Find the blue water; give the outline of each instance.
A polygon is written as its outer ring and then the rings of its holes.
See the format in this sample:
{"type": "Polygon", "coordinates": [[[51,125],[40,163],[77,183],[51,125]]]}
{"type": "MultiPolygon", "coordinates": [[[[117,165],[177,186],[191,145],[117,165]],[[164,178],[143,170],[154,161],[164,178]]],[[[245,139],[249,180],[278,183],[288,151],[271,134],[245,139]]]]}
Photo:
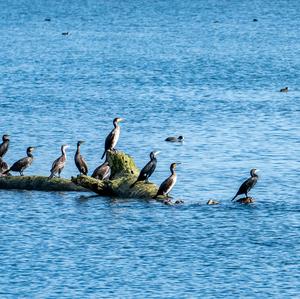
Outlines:
{"type": "Polygon", "coordinates": [[[178,181],[172,192],[173,197],[186,201],[183,205],[171,207],[154,202],[96,197],[91,193],[52,193],[0,190],[0,298],[300,298],[300,212],[299,208],[300,72],[300,1],[168,1],[58,1],[0,0],[0,134],[11,134],[11,146],[5,158],[9,164],[24,156],[27,146],[40,146],[35,153],[35,162],[25,173],[48,175],[52,161],[60,155],[60,144],[71,143],[67,165],[62,174],[66,177],[76,174],[73,157],[77,140],[87,140],[81,149],[92,171],[99,164],[105,137],[112,127],[112,119],[117,116],[125,118],[118,148],[134,156],[139,168],[146,164],[150,150],[162,150],[152,180],[158,184],[169,175],[170,162],[183,162],[178,169],[178,181]],[[251,194],[257,202],[250,206],[239,206],[229,201],[253,167],[261,169],[260,180],[251,194]],[[164,138],[173,135],[185,135],[186,142],[182,145],[164,143],[164,138]],[[207,207],[206,202],[210,198],[220,201],[221,205],[207,207]],[[286,85],[290,90],[286,95],[277,91],[286,85]],[[69,31],[68,37],[60,34],[69,31]],[[52,22],[44,21],[48,16],[52,22]]]}

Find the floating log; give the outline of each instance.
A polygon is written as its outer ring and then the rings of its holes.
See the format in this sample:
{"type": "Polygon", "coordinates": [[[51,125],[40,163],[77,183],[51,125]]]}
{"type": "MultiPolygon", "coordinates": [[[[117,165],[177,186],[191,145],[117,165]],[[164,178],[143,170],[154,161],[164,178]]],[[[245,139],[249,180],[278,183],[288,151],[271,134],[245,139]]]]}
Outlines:
{"type": "Polygon", "coordinates": [[[48,179],[48,177],[42,176],[4,176],[0,178],[0,189],[6,189],[27,190],[50,191],[76,191],[85,192],[90,191],[80,186],[75,185],[72,181],[67,179],[61,178],[56,178],[48,179]]]}
{"type": "MultiPolygon", "coordinates": [[[[156,194],[158,190],[158,186],[152,183],[138,182],[131,189],[130,187],[136,180],[139,174],[139,170],[134,162],[133,158],[123,152],[117,152],[109,151],[107,154],[107,159],[111,168],[111,175],[110,180],[100,180],[84,175],[80,175],[76,177],[72,177],[72,182],[76,184],[92,191],[100,195],[109,196],[113,196],[125,198],[135,198],[152,199],[156,194]]],[[[163,202],[167,197],[159,197],[158,200],[163,202]]]]}

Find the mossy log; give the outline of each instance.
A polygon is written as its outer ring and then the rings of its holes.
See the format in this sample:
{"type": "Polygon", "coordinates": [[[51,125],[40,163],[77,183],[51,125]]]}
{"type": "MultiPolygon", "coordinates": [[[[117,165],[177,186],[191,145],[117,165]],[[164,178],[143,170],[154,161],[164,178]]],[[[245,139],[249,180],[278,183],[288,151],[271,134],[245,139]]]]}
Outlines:
{"type": "Polygon", "coordinates": [[[4,176],[0,178],[0,189],[8,189],[27,190],[50,191],[78,191],[85,192],[90,191],[82,187],[75,184],[70,180],[62,178],[56,178],[48,179],[48,177],[42,176],[4,176]]]}
{"type": "MultiPolygon", "coordinates": [[[[107,153],[107,159],[111,168],[111,175],[110,180],[99,180],[85,175],[81,175],[76,177],[72,177],[72,182],[78,185],[88,189],[100,195],[111,196],[126,198],[135,198],[152,199],[156,194],[158,190],[158,186],[152,183],[138,182],[131,189],[130,187],[136,180],[140,171],[137,167],[132,157],[122,152],[113,152],[111,151],[107,153]]],[[[166,197],[159,197],[157,200],[172,204],[172,202],[166,197]]]]}

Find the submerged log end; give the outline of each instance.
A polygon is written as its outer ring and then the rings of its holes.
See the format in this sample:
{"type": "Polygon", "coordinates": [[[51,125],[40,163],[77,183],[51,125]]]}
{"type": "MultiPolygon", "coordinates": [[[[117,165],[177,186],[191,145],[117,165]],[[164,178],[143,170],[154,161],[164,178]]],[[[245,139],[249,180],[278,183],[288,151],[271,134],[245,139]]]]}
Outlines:
{"type": "Polygon", "coordinates": [[[251,197],[244,197],[246,198],[241,198],[236,201],[238,203],[243,204],[247,204],[254,203],[255,201],[255,199],[251,197]]]}

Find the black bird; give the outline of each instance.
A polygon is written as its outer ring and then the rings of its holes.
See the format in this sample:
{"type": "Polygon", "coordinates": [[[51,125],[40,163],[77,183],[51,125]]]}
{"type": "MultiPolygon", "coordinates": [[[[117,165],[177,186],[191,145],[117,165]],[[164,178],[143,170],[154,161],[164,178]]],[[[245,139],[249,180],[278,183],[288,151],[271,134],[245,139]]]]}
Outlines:
{"type": "Polygon", "coordinates": [[[281,89],[280,88],[280,92],[284,92],[287,93],[288,91],[288,87],[286,87],[281,89]]]}
{"type": "Polygon", "coordinates": [[[150,154],[150,161],[144,166],[139,175],[137,179],[130,187],[131,189],[137,182],[141,181],[145,181],[148,182],[149,177],[152,175],[155,170],[157,164],[157,160],[156,157],[159,153],[159,151],[155,152],[152,151],[150,154]]]}
{"type": "Polygon", "coordinates": [[[165,140],[165,141],[170,142],[183,142],[184,141],[184,137],[182,136],[178,136],[180,137],[167,137],[165,140]]]}
{"type": "Polygon", "coordinates": [[[92,175],[92,177],[100,180],[105,180],[110,178],[111,173],[111,169],[108,162],[106,160],[104,163],[97,167],[94,171],[92,175]]]}
{"type": "Polygon", "coordinates": [[[75,160],[76,167],[77,167],[81,175],[82,174],[87,175],[88,171],[88,167],[87,164],[84,159],[80,153],[80,145],[84,143],[84,141],[78,141],[77,144],[77,150],[75,154],[74,160],[75,160]]]}
{"type": "Polygon", "coordinates": [[[103,159],[105,155],[108,150],[114,150],[115,147],[119,139],[120,133],[120,125],[119,127],[118,123],[124,120],[121,118],[115,118],[113,121],[114,128],[109,134],[106,138],[105,143],[105,149],[101,159],[103,159]]]}
{"type": "Polygon", "coordinates": [[[156,198],[161,195],[165,195],[170,196],[168,195],[176,183],[177,179],[177,175],[175,171],[177,165],[182,163],[172,163],[170,166],[171,175],[161,184],[157,193],[154,198],[156,198]]]}
{"type": "Polygon", "coordinates": [[[33,147],[28,147],[27,150],[27,157],[25,157],[19,160],[13,164],[10,168],[3,172],[3,174],[6,174],[10,172],[11,171],[15,172],[19,172],[22,177],[24,175],[23,172],[23,171],[32,164],[33,160],[33,156],[32,153],[35,148],[33,147]]]}
{"type": "Polygon", "coordinates": [[[4,172],[9,169],[8,165],[0,156],[0,175],[4,172]]]}
{"type": "Polygon", "coordinates": [[[60,177],[61,172],[63,169],[65,165],[67,158],[66,153],[66,149],[70,146],[68,145],[62,145],[61,148],[62,155],[53,162],[51,170],[50,169],[51,175],[50,173],[49,179],[53,178],[58,172],[58,177],[60,177]]]}
{"type": "Polygon", "coordinates": [[[62,35],[65,36],[69,35],[69,32],[62,32],[62,35]]]}
{"type": "Polygon", "coordinates": [[[2,141],[3,141],[0,145],[0,157],[3,157],[6,153],[8,149],[10,140],[9,138],[10,136],[5,134],[5,135],[2,136],[2,141]]]}
{"type": "Polygon", "coordinates": [[[230,201],[232,201],[238,196],[242,194],[245,194],[246,198],[248,198],[248,193],[256,184],[258,179],[258,175],[255,173],[259,170],[255,169],[251,169],[250,173],[251,177],[247,179],[247,180],[243,182],[233,199],[230,201]]]}

